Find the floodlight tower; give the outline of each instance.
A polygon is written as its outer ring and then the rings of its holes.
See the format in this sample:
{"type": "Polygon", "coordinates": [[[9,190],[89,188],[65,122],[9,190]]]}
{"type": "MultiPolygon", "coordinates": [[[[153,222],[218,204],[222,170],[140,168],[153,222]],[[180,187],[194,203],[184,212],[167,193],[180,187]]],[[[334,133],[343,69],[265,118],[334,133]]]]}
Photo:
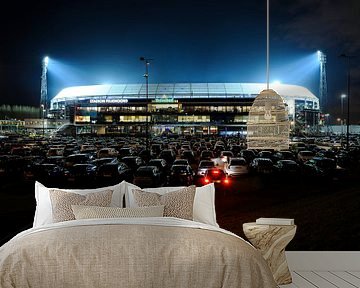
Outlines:
{"type": "Polygon", "coordinates": [[[145,77],[146,83],[146,129],[146,151],[149,151],[149,127],[148,106],[149,106],[148,102],[149,92],[148,94],[149,78],[149,69],[150,61],[154,59],[149,58],[142,57],[138,58],[145,63],[145,73],[143,76],[145,77]]]}
{"type": "Polygon", "coordinates": [[[326,67],[326,63],[327,61],[326,56],[323,52],[319,51],[317,51],[318,57],[318,59],[320,63],[320,78],[319,95],[320,109],[323,113],[326,109],[327,111],[327,84],[326,67]]]}
{"type": "Polygon", "coordinates": [[[47,115],[48,110],[47,84],[47,68],[49,60],[49,57],[47,56],[43,58],[42,65],[41,84],[41,94],[40,105],[41,109],[40,113],[42,113],[42,118],[45,118],[45,115],[47,115]]]}

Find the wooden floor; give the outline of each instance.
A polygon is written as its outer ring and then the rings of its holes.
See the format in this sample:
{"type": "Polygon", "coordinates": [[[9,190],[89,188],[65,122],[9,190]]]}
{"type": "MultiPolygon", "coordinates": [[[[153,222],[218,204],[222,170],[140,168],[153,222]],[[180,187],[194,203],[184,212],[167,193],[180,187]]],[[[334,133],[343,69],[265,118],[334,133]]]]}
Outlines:
{"type": "Polygon", "coordinates": [[[292,274],[293,282],[292,284],[284,285],[278,287],[285,288],[349,288],[360,287],[360,271],[292,271],[291,274],[292,274]]]}
{"type": "Polygon", "coordinates": [[[360,288],[360,251],[350,251],[342,252],[326,251],[324,252],[286,252],[287,261],[292,277],[292,283],[287,285],[280,285],[279,288],[352,288],[356,287],[360,288]]]}

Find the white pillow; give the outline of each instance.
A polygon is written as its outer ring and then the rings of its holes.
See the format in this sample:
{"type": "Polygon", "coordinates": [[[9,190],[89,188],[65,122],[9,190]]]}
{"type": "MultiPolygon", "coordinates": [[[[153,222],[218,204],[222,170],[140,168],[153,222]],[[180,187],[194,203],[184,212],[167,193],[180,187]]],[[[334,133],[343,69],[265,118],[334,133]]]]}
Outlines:
{"type": "MultiPolygon", "coordinates": [[[[215,187],[213,183],[211,183],[200,187],[196,187],[196,191],[194,200],[193,211],[193,221],[200,222],[205,224],[209,224],[218,227],[220,226],[217,223],[216,217],[215,204],[215,187]]],[[[125,185],[123,186],[125,189],[125,207],[130,208],[138,207],[134,198],[132,191],[132,189],[138,189],[149,192],[157,193],[161,195],[184,188],[184,186],[178,187],[171,187],[149,188],[143,189],[133,184],[123,181],[125,185]]]]}
{"type": "MultiPolygon", "coordinates": [[[[35,189],[36,207],[33,225],[33,227],[36,227],[48,224],[54,223],[52,213],[52,207],[49,192],[49,190],[59,188],[51,188],[45,187],[42,183],[35,181],[35,189]]],[[[93,189],[59,189],[66,192],[76,193],[81,195],[85,195],[89,193],[99,192],[103,192],[107,190],[113,190],[112,198],[110,206],[113,207],[123,207],[123,201],[125,189],[125,181],[120,183],[113,186],[104,187],[93,189]]]]}

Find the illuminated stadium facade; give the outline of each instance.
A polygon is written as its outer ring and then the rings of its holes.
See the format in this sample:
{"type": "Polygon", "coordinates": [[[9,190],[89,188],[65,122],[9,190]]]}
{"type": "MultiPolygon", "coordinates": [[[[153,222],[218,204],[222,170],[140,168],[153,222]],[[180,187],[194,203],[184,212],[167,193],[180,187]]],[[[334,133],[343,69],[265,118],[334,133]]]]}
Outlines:
{"type": "MultiPolygon", "coordinates": [[[[146,84],[96,85],[71,87],[63,89],[51,100],[49,116],[58,119],[66,119],[77,126],[78,133],[115,134],[145,134],[147,120],[152,134],[157,135],[163,133],[188,134],[236,134],[241,135],[246,134],[246,127],[249,111],[257,95],[266,88],[266,84],[262,83],[173,83],[171,84],[148,84],[148,94],[146,94],[146,84]]],[[[317,126],[320,118],[319,99],[307,89],[301,86],[281,84],[275,84],[270,87],[281,96],[287,106],[289,118],[293,130],[298,125],[302,129],[317,126]]]]}

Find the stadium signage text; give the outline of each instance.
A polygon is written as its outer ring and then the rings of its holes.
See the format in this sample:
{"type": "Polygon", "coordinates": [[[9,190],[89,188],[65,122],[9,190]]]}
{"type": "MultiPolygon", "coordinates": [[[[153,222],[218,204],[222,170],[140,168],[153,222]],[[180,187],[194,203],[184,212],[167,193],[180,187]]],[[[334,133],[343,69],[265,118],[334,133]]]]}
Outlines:
{"type": "Polygon", "coordinates": [[[119,104],[128,103],[128,99],[90,99],[89,102],[90,103],[98,104],[105,103],[119,104]]]}
{"type": "Polygon", "coordinates": [[[171,97],[167,98],[156,98],[151,102],[156,103],[178,103],[178,100],[173,98],[169,98],[171,97]]]}

